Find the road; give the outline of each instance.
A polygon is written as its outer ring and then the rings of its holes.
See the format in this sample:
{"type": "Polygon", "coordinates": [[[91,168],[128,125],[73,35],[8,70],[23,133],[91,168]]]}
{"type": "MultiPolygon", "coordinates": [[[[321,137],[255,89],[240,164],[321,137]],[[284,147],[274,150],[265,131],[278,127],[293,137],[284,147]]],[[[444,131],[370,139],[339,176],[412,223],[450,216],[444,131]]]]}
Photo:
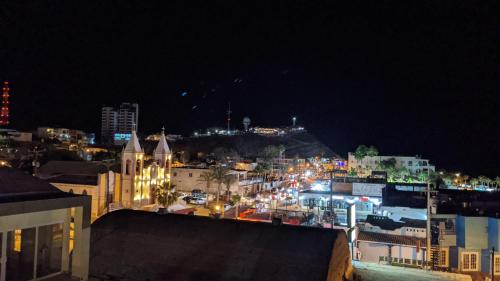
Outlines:
{"type": "Polygon", "coordinates": [[[428,271],[420,269],[407,268],[387,265],[383,265],[372,263],[365,263],[354,261],[353,263],[356,275],[361,277],[360,281],[402,281],[400,280],[409,281],[470,281],[472,280],[471,276],[467,275],[443,272],[428,271]]]}

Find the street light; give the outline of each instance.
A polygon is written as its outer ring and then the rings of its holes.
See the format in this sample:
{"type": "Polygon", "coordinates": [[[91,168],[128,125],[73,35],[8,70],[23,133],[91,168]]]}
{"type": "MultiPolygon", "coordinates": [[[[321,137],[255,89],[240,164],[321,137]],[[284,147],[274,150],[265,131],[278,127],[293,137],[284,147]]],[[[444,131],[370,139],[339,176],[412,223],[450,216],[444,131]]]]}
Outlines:
{"type": "Polygon", "coordinates": [[[296,126],[296,122],[297,118],[295,116],[292,118],[293,126],[294,128],[296,126]]]}

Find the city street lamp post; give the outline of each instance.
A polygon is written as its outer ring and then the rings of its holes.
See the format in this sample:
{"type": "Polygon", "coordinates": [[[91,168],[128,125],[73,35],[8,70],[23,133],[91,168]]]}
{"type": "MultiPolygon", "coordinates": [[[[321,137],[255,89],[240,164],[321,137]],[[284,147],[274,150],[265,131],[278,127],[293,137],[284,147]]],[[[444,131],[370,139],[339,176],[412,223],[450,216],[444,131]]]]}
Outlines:
{"type": "Polygon", "coordinates": [[[494,281],[495,277],[495,258],[494,260],[495,247],[492,247],[491,251],[490,249],[491,259],[491,280],[494,281]]]}

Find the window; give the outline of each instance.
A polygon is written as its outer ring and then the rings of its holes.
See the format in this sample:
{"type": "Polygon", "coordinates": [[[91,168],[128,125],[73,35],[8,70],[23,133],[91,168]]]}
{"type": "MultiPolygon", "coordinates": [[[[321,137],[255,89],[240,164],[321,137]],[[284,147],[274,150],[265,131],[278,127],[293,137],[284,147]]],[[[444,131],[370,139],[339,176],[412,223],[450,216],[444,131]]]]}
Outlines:
{"type": "Polygon", "coordinates": [[[440,266],[445,267],[449,266],[448,265],[448,251],[446,250],[441,250],[440,253],[440,258],[439,256],[440,260],[440,266]]]}
{"type": "Polygon", "coordinates": [[[138,159],[136,162],[136,170],[135,168],[136,174],[140,175],[141,163],[140,159],[139,161],[138,159]]]}
{"type": "Polygon", "coordinates": [[[189,177],[192,177],[194,175],[191,173],[189,173],[189,177]]]}
{"type": "Polygon", "coordinates": [[[478,253],[469,252],[466,252],[462,253],[462,270],[465,271],[477,271],[478,269],[478,253]]]}
{"type": "Polygon", "coordinates": [[[126,160],[125,173],[126,175],[130,175],[130,168],[131,162],[130,160],[126,160]]]}
{"type": "Polygon", "coordinates": [[[175,178],[177,176],[177,172],[174,172],[173,175],[175,178]]]}
{"type": "Polygon", "coordinates": [[[408,166],[412,166],[412,161],[408,161],[408,166]]]}
{"type": "Polygon", "coordinates": [[[495,255],[494,260],[494,267],[495,273],[500,273],[500,257],[499,255],[495,255]]]}

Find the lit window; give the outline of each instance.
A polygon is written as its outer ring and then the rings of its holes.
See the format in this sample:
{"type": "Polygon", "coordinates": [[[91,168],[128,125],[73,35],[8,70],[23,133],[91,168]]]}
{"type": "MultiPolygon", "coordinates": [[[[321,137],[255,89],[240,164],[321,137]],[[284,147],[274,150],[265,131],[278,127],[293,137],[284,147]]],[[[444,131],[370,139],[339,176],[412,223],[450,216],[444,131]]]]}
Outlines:
{"type": "Polygon", "coordinates": [[[189,177],[192,177],[194,175],[191,173],[189,173],[189,177]]]}
{"type": "Polygon", "coordinates": [[[447,251],[445,250],[441,250],[440,255],[440,265],[444,267],[448,266],[447,265],[447,251]]]}
{"type": "Polygon", "coordinates": [[[22,231],[21,229],[20,229],[16,229],[14,232],[14,248],[13,250],[17,252],[20,252],[21,250],[22,231]]]}
{"type": "Polygon", "coordinates": [[[500,273],[500,256],[495,256],[494,261],[494,268],[496,273],[500,273]]]}

